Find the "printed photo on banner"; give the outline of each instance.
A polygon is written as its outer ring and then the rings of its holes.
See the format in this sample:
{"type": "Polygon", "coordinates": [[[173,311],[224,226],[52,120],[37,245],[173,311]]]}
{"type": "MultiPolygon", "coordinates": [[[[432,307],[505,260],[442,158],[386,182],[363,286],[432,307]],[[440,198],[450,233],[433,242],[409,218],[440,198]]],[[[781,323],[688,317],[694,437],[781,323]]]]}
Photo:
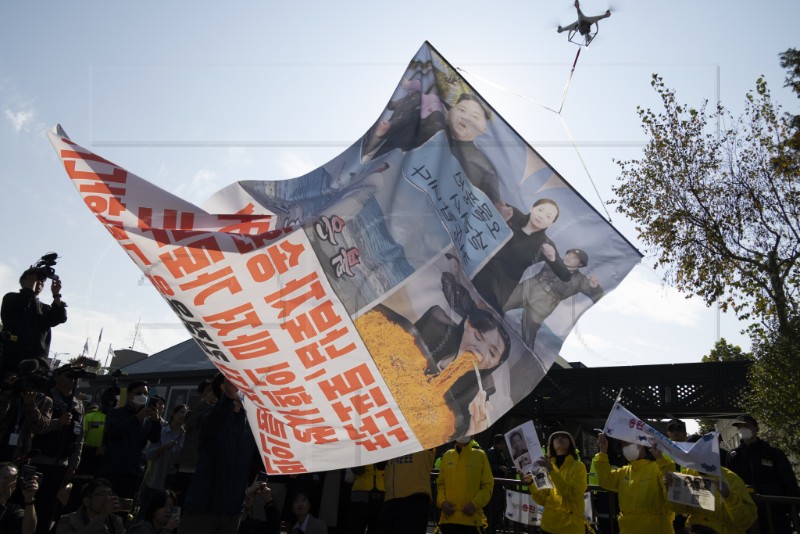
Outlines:
{"type": "Polygon", "coordinates": [[[424,445],[482,431],[526,395],[525,380],[539,381],[546,371],[542,363],[504,323],[498,314],[484,305],[469,284],[455,251],[451,247],[426,268],[412,275],[406,283],[378,306],[356,319],[355,324],[404,413],[414,428],[415,435],[424,445]],[[408,346],[390,348],[389,340],[407,339],[408,346]],[[386,332],[377,331],[374,325],[380,320],[386,332]],[[429,417],[433,405],[435,417],[429,417]],[[388,332],[398,332],[396,337],[388,332]]]}
{"type": "MultiPolygon", "coordinates": [[[[338,155],[304,175],[284,180],[262,180],[256,175],[222,189],[199,208],[77,145],[58,128],[49,138],[84,202],[137,264],[217,368],[246,396],[248,418],[268,473],[295,473],[374,463],[485,430],[529,394],[543,378],[579,317],[615,288],[640,259],[641,254],[556,172],[427,41],[412,59],[386,105],[366,133],[338,155]]],[[[522,432],[525,451],[514,459],[521,471],[529,470],[542,453],[533,427],[522,432]]]]}
{"type": "Polygon", "coordinates": [[[718,493],[716,481],[707,477],[695,476],[678,473],[671,473],[668,475],[671,479],[667,494],[668,501],[700,508],[714,512],[716,505],[716,500],[718,493]]]}

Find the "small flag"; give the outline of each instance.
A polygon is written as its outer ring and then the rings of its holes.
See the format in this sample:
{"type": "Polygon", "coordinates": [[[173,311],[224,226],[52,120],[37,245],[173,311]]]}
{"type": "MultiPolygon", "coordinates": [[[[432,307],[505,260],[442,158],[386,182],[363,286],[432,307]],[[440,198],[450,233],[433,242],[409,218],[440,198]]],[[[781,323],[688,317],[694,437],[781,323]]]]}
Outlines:
{"type": "Polygon", "coordinates": [[[88,336],[87,338],[83,348],[82,352],[80,356],[86,356],[86,355],[88,352],[89,348],[88,341],[88,336]]]}

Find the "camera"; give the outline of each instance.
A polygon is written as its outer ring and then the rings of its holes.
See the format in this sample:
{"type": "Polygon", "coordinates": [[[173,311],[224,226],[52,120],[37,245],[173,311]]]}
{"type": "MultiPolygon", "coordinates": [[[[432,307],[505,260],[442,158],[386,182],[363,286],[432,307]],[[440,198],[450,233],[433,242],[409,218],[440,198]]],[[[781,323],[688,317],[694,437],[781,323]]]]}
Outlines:
{"type": "Polygon", "coordinates": [[[19,472],[19,478],[23,485],[32,480],[38,477],[39,481],[41,481],[42,473],[37,472],[35,466],[29,464],[25,464],[20,467],[19,472]]]}
{"type": "Polygon", "coordinates": [[[55,274],[55,270],[53,267],[56,263],[59,255],[55,252],[49,252],[41,257],[32,267],[36,272],[38,279],[42,281],[48,278],[52,280],[59,280],[59,276],[55,274]]]}

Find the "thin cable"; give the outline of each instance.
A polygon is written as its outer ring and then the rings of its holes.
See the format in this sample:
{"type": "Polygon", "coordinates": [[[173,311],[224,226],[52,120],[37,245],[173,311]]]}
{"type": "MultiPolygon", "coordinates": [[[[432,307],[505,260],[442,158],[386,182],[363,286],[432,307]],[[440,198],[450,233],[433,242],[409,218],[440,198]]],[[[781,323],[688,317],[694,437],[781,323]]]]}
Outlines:
{"type": "Polygon", "coordinates": [[[528,101],[536,105],[557,115],[569,137],[572,146],[576,153],[606,215],[609,223],[612,223],[612,218],[587,166],[583,158],[572,134],[566,122],[561,113],[565,100],[580,53],[581,48],[579,48],[574,61],[563,92],[559,110],[557,111],[531,98],[513,91],[508,88],[493,82],[481,76],[470,73],[461,67],[456,67],[456,70],[480,80],[498,89],[528,101]]]}
{"type": "Polygon", "coordinates": [[[471,73],[457,66],[456,70],[463,72],[463,73],[480,80],[496,88],[528,101],[544,109],[559,115],[559,112],[531,98],[513,91],[508,88],[495,83],[479,75],[471,73]]]}
{"type": "Polygon", "coordinates": [[[570,72],[566,83],[562,93],[562,96],[558,112],[559,116],[563,108],[564,104],[572,79],[575,69],[582,47],[579,47],[575,58],[570,72]]]}
{"type": "Polygon", "coordinates": [[[602,198],[589,170],[582,156],[567,124],[564,118],[559,113],[558,117],[569,137],[571,143],[574,149],[599,200],[607,216],[609,223],[613,222],[611,216],[606,207],[606,205],[602,198]]]}

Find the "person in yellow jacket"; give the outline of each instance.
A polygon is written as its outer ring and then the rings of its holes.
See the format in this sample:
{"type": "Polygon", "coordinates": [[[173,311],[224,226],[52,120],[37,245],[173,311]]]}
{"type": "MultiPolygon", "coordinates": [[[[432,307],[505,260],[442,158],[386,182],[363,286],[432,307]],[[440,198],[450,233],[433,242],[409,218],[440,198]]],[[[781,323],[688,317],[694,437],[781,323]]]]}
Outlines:
{"type": "Polygon", "coordinates": [[[602,432],[598,437],[600,452],[597,456],[595,463],[599,485],[604,488],[618,493],[620,512],[618,519],[621,534],[674,534],[673,523],[674,513],[668,509],[666,498],[666,489],[663,478],[667,473],[675,471],[675,463],[664,455],[654,446],[648,450],[644,446],[628,442],[623,448],[623,454],[631,464],[612,470],[608,458],[608,440],[602,432]]]}
{"type": "Polygon", "coordinates": [[[384,499],[385,492],[384,479],[384,469],[372,464],[364,466],[352,468],[356,476],[351,489],[350,504],[347,521],[347,534],[363,534],[367,530],[374,533],[377,527],[377,522],[384,499]]]}
{"type": "Polygon", "coordinates": [[[538,489],[534,483],[532,475],[527,475],[522,479],[524,484],[529,485],[529,490],[535,502],[544,507],[540,528],[543,532],[551,534],[584,534],[584,497],[587,487],[587,471],[585,465],[579,459],[573,437],[567,431],[557,431],[549,437],[547,447],[548,455],[535,461],[535,465],[546,469],[553,484],[553,489],[548,488],[538,489]]]}
{"type": "Polygon", "coordinates": [[[454,448],[447,451],[443,456],[437,480],[437,507],[441,509],[439,524],[442,534],[453,534],[482,532],[486,524],[486,519],[482,510],[490,501],[494,485],[494,480],[487,456],[483,450],[472,446],[470,435],[457,440],[454,448]]]}
{"type": "MultiPolygon", "coordinates": [[[[698,526],[709,528],[719,534],[745,534],[747,530],[757,519],[758,509],[742,479],[729,469],[722,467],[722,481],[718,476],[701,473],[693,469],[683,468],[681,473],[713,479],[719,488],[719,496],[714,511],[707,510],[702,508],[675,503],[670,501],[669,506],[673,511],[687,516],[687,527],[698,526]]],[[[677,477],[667,474],[664,481],[668,489],[674,483],[682,483],[677,477]]]]}

